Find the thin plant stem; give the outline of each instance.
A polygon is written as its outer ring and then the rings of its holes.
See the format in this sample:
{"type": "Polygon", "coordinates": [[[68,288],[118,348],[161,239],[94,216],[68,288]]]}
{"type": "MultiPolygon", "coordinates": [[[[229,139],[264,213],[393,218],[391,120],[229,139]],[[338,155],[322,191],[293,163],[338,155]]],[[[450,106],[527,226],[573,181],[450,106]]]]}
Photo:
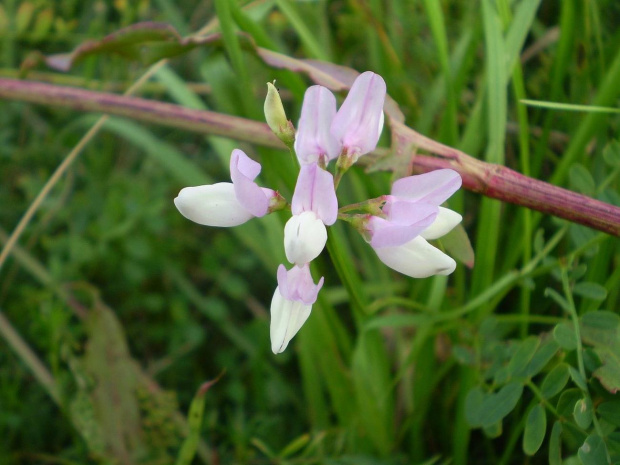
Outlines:
{"type": "MultiPolygon", "coordinates": [[[[579,323],[579,319],[573,298],[568,277],[567,266],[565,265],[561,267],[562,287],[567,300],[570,317],[572,321],[577,343],[576,352],[579,373],[584,381],[587,379],[583,357],[583,348],[579,323]]],[[[601,438],[605,437],[595,412],[592,412],[592,422],[597,433],[601,438]]],[[[592,407],[593,403],[587,386],[583,392],[587,400],[592,407]]],[[[607,460],[610,464],[610,458],[609,453],[606,448],[607,460]]],[[[567,263],[572,263],[574,257],[570,256],[567,263]]]]}
{"type": "Polygon", "coordinates": [[[61,397],[55,379],[47,368],[41,361],[27,343],[22,338],[2,312],[0,310],[0,334],[19,357],[29,368],[37,380],[57,405],[61,404],[61,397]]]}

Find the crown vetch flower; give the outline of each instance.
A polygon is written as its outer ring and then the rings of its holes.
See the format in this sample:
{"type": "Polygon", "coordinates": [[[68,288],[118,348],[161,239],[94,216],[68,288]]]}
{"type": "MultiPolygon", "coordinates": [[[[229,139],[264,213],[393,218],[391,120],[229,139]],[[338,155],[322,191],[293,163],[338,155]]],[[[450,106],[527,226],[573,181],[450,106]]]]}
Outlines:
{"type": "Polygon", "coordinates": [[[268,213],[270,205],[277,201],[277,193],[271,189],[259,187],[254,181],[260,172],[261,168],[260,164],[249,158],[243,151],[236,149],[232,151],[230,166],[232,183],[218,183],[211,185],[188,187],[182,189],[174,200],[175,205],[181,214],[190,220],[200,224],[209,226],[226,227],[236,226],[244,223],[254,217],[260,217],[268,213]]]}
{"type": "Polygon", "coordinates": [[[322,276],[317,284],[315,284],[310,273],[309,264],[294,267],[287,271],[284,265],[279,266],[277,273],[278,286],[275,291],[272,299],[270,311],[271,315],[270,335],[272,350],[274,354],[283,352],[289,343],[305,322],[311,313],[312,305],[316,302],[319,291],[323,285],[324,280],[322,276]]]}
{"type": "Polygon", "coordinates": [[[358,76],[354,82],[345,100],[333,120],[331,127],[331,132],[342,145],[343,151],[349,160],[347,167],[357,161],[358,157],[370,152],[375,149],[383,127],[384,119],[383,110],[386,94],[386,84],[382,77],[372,72],[368,71],[358,76]]]}
{"type": "Polygon", "coordinates": [[[303,103],[294,146],[297,157],[302,165],[316,163],[326,166],[329,161],[337,157],[340,153],[341,145],[332,134],[330,130],[336,111],[336,100],[333,94],[325,87],[315,85],[306,90],[303,103]]]}

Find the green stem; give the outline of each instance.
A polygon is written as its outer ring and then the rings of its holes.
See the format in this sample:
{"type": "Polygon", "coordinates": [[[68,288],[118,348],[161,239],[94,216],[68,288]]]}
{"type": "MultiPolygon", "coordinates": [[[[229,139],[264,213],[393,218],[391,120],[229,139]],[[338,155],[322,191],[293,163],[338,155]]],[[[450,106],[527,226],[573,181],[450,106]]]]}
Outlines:
{"type": "MultiPolygon", "coordinates": [[[[561,273],[563,290],[568,303],[568,309],[572,321],[577,343],[576,353],[579,372],[584,382],[587,378],[583,357],[583,348],[580,330],[579,319],[572,294],[568,277],[567,266],[565,265],[561,267],[561,273]]],[[[596,432],[601,438],[605,437],[600,424],[596,416],[595,412],[592,412],[592,419],[596,432]]],[[[593,405],[591,396],[586,384],[586,389],[583,391],[585,396],[590,405],[593,405]]],[[[571,255],[566,263],[573,263],[573,258],[571,255]]],[[[610,458],[609,453],[606,449],[608,463],[610,463],[610,458]]]]}

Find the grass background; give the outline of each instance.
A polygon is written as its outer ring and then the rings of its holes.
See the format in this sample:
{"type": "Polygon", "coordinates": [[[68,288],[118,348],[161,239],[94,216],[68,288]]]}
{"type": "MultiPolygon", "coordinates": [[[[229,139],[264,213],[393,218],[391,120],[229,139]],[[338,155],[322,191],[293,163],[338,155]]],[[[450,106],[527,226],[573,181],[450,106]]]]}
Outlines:
{"type": "MultiPolygon", "coordinates": [[[[188,430],[184,417],[200,383],[226,372],[205,396],[204,416],[190,425],[202,440],[195,463],[407,464],[412,463],[558,463],[558,456],[575,463],[608,463],[618,455],[617,418],[598,407],[618,402],[593,373],[605,362],[605,349],[580,334],[577,316],[601,310],[618,314],[620,255],[617,238],[462,191],[449,204],[461,213],[475,249],[477,263],[471,271],[461,264],[452,276],[413,281],[385,268],[357,233],[341,223],[330,229],[329,252],[317,260],[314,272],[327,280],[309,320],[284,354],[275,357],[269,349],[268,314],[278,263],[285,263],[281,231],[287,215],[276,214],[233,229],[204,228],[186,221],[171,203],[181,187],[227,180],[230,151],[239,146],[263,164],[262,183],[290,197],[295,180],[295,166],[284,152],[111,117],[45,201],[0,274],[0,463],[174,463],[188,430]],[[604,442],[608,456],[578,452],[584,442],[597,447],[604,442]],[[557,367],[559,389],[545,391],[545,382],[557,367]],[[474,412],[494,412],[491,418],[479,419],[474,412]],[[478,392],[491,404],[476,404],[478,392]],[[573,412],[589,411],[589,422],[573,412]]],[[[317,59],[380,73],[412,128],[477,157],[618,205],[618,115],[547,110],[518,103],[522,99],[617,107],[620,90],[620,5],[613,0],[515,1],[287,1],[138,1],[6,0],[0,7],[0,77],[14,77],[28,52],[60,53],[139,21],[165,21],[185,36],[210,22],[223,33],[223,47],[201,47],[160,67],[140,91],[140,96],[261,120],[266,82],[277,78],[290,119],[296,122],[307,81],[301,76],[271,69],[240,48],[235,31],[244,30],[260,45],[292,56],[317,59]]],[[[67,110],[0,101],[0,240],[2,244],[51,174],[98,117],[67,110]]],[[[64,75],[39,67],[29,78],[120,93],[136,81],[147,67],[115,56],[91,56],[64,75]]],[[[341,206],[389,192],[390,175],[355,169],[346,175],[339,192],[341,206]]],[[[387,132],[380,145],[390,145],[387,132]]]]}

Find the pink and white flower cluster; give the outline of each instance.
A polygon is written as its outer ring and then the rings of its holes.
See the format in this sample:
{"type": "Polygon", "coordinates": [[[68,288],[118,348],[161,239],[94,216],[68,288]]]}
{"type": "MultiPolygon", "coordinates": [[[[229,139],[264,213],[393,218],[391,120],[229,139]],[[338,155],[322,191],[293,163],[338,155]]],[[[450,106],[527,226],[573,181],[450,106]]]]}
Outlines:
{"type": "MultiPolygon", "coordinates": [[[[339,216],[334,176],[327,169],[330,161],[337,158],[340,175],[361,156],[375,149],[384,123],[383,107],[386,95],[386,84],[380,76],[366,71],[356,79],[341,107],[337,110],[335,97],[327,88],[316,85],[306,91],[293,147],[301,166],[291,204],[292,216],[284,227],[284,246],[287,259],[293,267],[289,270],[281,264],[277,271],[277,286],[271,304],[271,319],[270,332],[272,352],[281,353],[308,318],[324,281],[323,277],[315,284],[310,272],[310,262],[322,252],[327,240],[327,227],[335,223],[339,216]]],[[[427,242],[445,234],[461,221],[461,215],[440,205],[461,186],[461,178],[455,171],[447,169],[400,179],[394,183],[391,194],[381,198],[381,206],[374,215],[366,214],[356,223],[382,262],[401,273],[414,277],[425,277],[437,274],[448,274],[455,270],[455,261],[427,242]]],[[[255,181],[261,170],[260,164],[250,159],[243,151],[235,149],[232,153],[230,167],[232,182],[184,188],[173,202],[184,217],[201,224],[211,226],[235,226],[284,207],[287,203],[276,191],[258,186],[255,181]]]]}

